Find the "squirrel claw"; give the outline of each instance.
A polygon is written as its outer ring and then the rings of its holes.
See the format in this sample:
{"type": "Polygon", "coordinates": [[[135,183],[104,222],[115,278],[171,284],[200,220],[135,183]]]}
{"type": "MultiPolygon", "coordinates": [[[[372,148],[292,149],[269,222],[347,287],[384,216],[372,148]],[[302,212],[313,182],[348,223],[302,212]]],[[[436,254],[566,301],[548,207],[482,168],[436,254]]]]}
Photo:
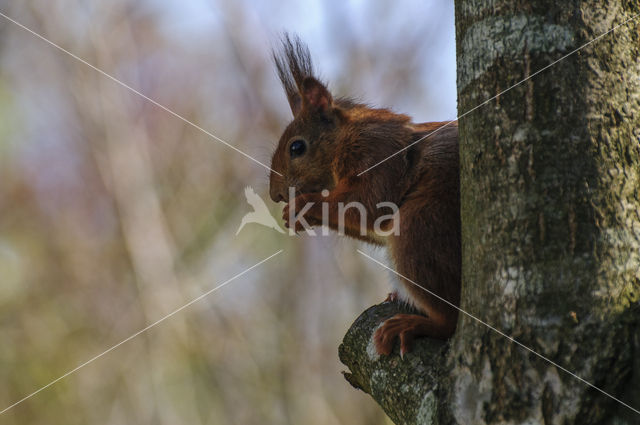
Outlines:
{"type": "Polygon", "coordinates": [[[388,293],[386,298],[385,298],[383,302],[394,302],[398,300],[399,298],[397,290],[392,292],[388,293]]]}

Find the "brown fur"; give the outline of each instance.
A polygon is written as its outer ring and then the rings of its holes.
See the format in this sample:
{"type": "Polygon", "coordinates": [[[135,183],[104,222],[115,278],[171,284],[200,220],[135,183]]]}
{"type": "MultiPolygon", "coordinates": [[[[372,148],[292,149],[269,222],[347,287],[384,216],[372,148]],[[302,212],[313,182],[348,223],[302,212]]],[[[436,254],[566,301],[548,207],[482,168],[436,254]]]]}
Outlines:
{"type": "MultiPolygon", "coordinates": [[[[313,76],[308,48],[297,39],[286,37],[284,41],[284,53],[275,59],[294,117],[281,137],[272,159],[272,168],[283,175],[272,173],[270,179],[270,195],[275,202],[287,200],[289,185],[296,188],[296,213],[310,202],[315,203],[303,217],[312,225],[320,224],[322,217],[321,202],[329,204],[329,228],[338,229],[338,203],[361,202],[367,211],[367,230],[372,231],[377,217],[390,213],[375,206],[386,200],[399,206],[400,233],[383,239],[360,235],[360,213],[350,208],[345,216],[345,234],[376,244],[387,243],[394,261],[396,271],[411,280],[400,279],[409,302],[425,315],[398,315],[386,321],[376,332],[375,340],[378,353],[389,354],[397,336],[401,343],[401,353],[407,352],[414,337],[423,335],[438,338],[449,338],[455,330],[458,310],[438,298],[433,293],[457,306],[459,302],[461,257],[460,236],[458,137],[457,123],[453,123],[360,176],[358,174],[442,126],[444,122],[413,124],[408,116],[394,113],[386,109],[377,109],[345,99],[334,100],[324,84],[313,76]],[[297,138],[307,141],[307,152],[300,157],[290,158],[288,145],[297,138]],[[329,189],[329,196],[325,198],[318,192],[329,189]]],[[[288,204],[283,211],[287,227],[288,204]]]]}

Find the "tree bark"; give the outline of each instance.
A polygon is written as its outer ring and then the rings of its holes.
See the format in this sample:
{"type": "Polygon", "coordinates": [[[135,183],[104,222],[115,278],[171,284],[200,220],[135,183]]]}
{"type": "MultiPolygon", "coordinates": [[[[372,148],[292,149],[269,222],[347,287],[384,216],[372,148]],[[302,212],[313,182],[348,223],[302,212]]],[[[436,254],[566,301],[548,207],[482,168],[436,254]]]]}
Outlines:
{"type": "Polygon", "coordinates": [[[398,313],[415,313],[407,307],[398,303],[385,302],[379,305],[371,307],[358,317],[347,333],[339,349],[340,360],[349,367],[350,372],[344,372],[344,376],[351,385],[370,394],[396,424],[437,424],[441,396],[438,384],[444,369],[448,344],[442,341],[432,340],[418,340],[412,351],[401,359],[397,350],[390,356],[379,356],[374,349],[371,336],[378,326],[385,320],[398,313]]]}
{"type": "MultiPolygon", "coordinates": [[[[552,361],[640,411],[640,39],[638,22],[633,20],[537,75],[533,73],[640,12],[638,1],[458,0],[456,4],[457,65],[459,113],[464,113],[527,77],[533,77],[460,119],[461,195],[463,234],[463,281],[462,308],[552,361]]],[[[360,318],[345,337],[341,358],[353,372],[352,381],[371,394],[397,424],[437,423],[482,424],[513,423],[575,424],[640,424],[640,414],[463,314],[446,354],[429,339],[420,343],[420,359],[402,363],[394,354],[390,359],[372,360],[365,351],[377,323],[360,318]],[[403,401],[400,390],[412,386],[410,401],[403,401]],[[434,415],[425,414],[426,406],[433,406],[434,415]],[[406,370],[407,365],[415,365],[417,373],[406,370]]],[[[387,305],[381,305],[364,314],[370,318],[387,305]]]]}

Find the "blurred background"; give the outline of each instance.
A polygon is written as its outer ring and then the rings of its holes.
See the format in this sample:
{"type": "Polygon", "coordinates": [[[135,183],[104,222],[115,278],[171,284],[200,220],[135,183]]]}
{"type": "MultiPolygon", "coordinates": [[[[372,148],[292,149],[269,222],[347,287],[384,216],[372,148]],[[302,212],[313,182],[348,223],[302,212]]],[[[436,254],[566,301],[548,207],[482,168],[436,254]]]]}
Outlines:
{"type": "MultiPolygon", "coordinates": [[[[346,383],[336,351],[343,335],[360,312],[386,297],[388,274],[355,252],[358,243],[337,237],[290,237],[251,223],[235,236],[242,216],[251,210],[242,190],[251,185],[279,218],[281,208],[268,199],[268,171],[260,166],[0,16],[0,411],[203,293],[281,249],[283,253],[1,415],[0,424],[389,424],[375,402],[346,383]]],[[[456,110],[453,1],[328,1],[302,2],[195,0],[0,0],[0,11],[266,164],[280,134],[292,116],[269,57],[282,31],[296,32],[309,46],[317,69],[335,95],[349,95],[414,116],[415,122],[454,119],[456,110]]],[[[384,259],[384,251],[365,246],[366,251],[384,259]]]]}

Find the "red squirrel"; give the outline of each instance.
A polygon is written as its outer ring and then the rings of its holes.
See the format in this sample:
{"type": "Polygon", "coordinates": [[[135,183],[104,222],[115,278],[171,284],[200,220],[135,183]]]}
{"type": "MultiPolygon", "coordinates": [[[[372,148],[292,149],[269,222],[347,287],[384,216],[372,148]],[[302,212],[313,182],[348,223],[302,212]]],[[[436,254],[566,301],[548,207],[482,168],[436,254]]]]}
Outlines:
{"type": "MultiPolygon", "coordinates": [[[[415,144],[411,144],[437,129],[445,123],[413,123],[407,115],[397,114],[387,109],[373,108],[346,98],[334,98],[325,85],[314,74],[308,47],[296,37],[284,35],[281,52],[273,54],[277,72],[285,90],[294,119],[286,128],[272,157],[270,180],[270,196],[274,202],[289,201],[289,187],[295,188],[295,213],[303,212],[303,217],[311,226],[322,224],[324,202],[324,220],[333,231],[339,228],[339,206],[352,202],[362,203],[366,212],[365,231],[361,232],[361,213],[356,209],[342,210],[344,233],[370,243],[387,246],[398,273],[414,282],[399,277],[395,290],[386,299],[398,299],[412,305],[420,314],[398,314],[386,320],[375,332],[374,341],[378,354],[390,355],[396,339],[400,339],[400,355],[410,351],[413,339],[419,335],[446,340],[454,333],[457,323],[459,302],[461,282],[461,237],[459,188],[458,128],[455,122],[415,144]],[[374,222],[384,211],[375,207],[381,202],[391,202],[399,207],[395,218],[398,232],[382,237],[374,234],[374,222]],[[448,301],[451,305],[431,295],[429,291],[448,301]],[[390,156],[412,145],[395,156],[390,156]]],[[[289,223],[288,203],[282,211],[286,226],[301,230],[300,222],[289,223]]]]}

